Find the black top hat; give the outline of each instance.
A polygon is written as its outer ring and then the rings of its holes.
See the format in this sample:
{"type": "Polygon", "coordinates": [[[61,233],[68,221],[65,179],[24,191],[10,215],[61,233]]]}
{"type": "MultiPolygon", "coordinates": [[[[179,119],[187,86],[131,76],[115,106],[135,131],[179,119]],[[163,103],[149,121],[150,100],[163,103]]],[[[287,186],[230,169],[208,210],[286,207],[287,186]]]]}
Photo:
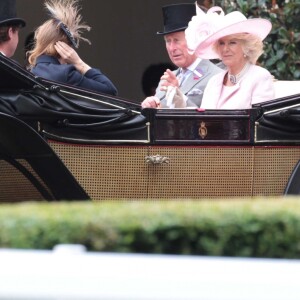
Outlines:
{"type": "Polygon", "coordinates": [[[162,35],[185,30],[188,26],[188,24],[192,17],[196,15],[196,7],[194,3],[184,3],[182,4],[175,4],[162,7],[163,12],[164,26],[164,30],[160,32],[157,32],[157,34],[162,35]]]}
{"type": "Polygon", "coordinates": [[[26,24],[25,21],[22,19],[16,17],[16,1],[14,0],[0,0],[0,26],[3,25],[21,25],[23,28],[26,24]]]}

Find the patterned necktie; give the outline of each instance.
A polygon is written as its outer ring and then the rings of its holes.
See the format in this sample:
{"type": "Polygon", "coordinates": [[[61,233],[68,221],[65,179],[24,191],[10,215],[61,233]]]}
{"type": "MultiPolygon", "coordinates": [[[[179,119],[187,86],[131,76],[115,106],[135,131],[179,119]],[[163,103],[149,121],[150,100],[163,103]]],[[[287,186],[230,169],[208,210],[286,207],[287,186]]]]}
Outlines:
{"type": "Polygon", "coordinates": [[[187,68],[181,68],[180,72],[177,78],[178,78],[179,86],[179,87],[182,86],[183,83],[188,73],[189,73],[187,68]]]}

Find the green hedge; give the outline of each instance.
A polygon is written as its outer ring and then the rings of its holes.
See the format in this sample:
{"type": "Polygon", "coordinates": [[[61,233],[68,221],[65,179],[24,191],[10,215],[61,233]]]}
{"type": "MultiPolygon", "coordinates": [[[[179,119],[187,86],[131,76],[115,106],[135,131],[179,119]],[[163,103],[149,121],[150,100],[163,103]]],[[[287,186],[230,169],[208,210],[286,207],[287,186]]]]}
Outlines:
{"type": "Polygon", "coordinates": [[[251,257],[294,258],[300,258],[300,203],[298,199],[281,198],[273,200],[267,199],[236,200],[230,201],[163,201],[99,202],[45,203],[29,203],[0,206],[0,248],[51,249],[56,245],[62,243],[70,243],[83,244],[91,251],[180,254],[251,257]]]}

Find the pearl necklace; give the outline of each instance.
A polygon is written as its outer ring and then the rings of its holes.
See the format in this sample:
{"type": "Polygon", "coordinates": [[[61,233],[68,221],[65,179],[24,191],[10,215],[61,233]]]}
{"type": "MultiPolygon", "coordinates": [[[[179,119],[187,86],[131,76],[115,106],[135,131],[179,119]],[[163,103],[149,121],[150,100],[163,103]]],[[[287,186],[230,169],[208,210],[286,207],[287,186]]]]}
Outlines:
{"type": "Polygon", "coordinates": [[[236,75],[233,75],[228,72],[228,77],[231,83],[235,85],[242,77],[248,70],[250,67],[250,63],[246,63],[242,70],[241,71],[241,72],[236,75]]]}

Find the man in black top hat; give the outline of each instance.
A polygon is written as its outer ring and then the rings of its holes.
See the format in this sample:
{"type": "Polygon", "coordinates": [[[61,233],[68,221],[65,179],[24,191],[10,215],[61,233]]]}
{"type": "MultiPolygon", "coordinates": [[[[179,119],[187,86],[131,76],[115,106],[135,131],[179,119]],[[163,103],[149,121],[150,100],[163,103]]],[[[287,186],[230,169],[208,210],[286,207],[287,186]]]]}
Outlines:
{"type": "Polygon", "coordinates": [[[23,19],[17,18],[16,13],[16,0],[0,0],[0,53],[8,57],[12,57],[14,54],[18,44],[19,40],[19,29],[27,25],[23,19]]]}
{"type": "Polygon", "coordinates": [[[222,70],[208,60],[204,60],[196,57],[196,55],[189,53],[185,37],[185,31],[191,18],[196,14],[196,4],[174,4],[163,7],[164,30],[156,34],[163,35],[166,44],[166,48],[171,61],[179,68],[173,72],[168,69],[162,76],[158,87],[155,96],[147,97],[141,104],[143,108],[173,108],[200,107],[204,89],[209,79],[222,70]],[[170,90],[169,86],[179,88],[181,92],[185,97],[184,101],[179,103],[170,102],[170,97],[166,96],[170,90]]]}

